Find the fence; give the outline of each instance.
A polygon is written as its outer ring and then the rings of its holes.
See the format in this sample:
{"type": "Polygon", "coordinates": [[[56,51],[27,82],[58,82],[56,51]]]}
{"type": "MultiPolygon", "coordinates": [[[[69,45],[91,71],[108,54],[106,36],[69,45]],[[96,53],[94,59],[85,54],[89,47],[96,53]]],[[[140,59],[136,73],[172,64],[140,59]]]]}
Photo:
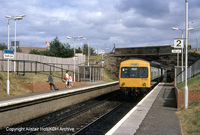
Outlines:
{"type": "MultiPolygon", "coordinates": [[[[16,71],[18,75],[22,75],[23,76],[28,72],[32,72],[36,74],[39,72],[58,72],[60,78],[63,79],[65,74],[65,71],[68,70],[74,74],[74,62],[73,58],[61,58],[44,56],[28,54],[18,53],[17,54],[16,56],[17,60],[14,59],[9,61],[9,71],[14,71],[14,61],[16,64],[16,71]]],[[[103,67],[85,66],[85,55],[79,54],[78,53],[76,61],[75,68],[76,81],[87,81],[91,82],[103,80],[103,67]]],[[[7,71],[7,60],[3,58],[3,53],[4,52],[0,51],[0,71],[7,71]]]]}
{"type": "MultiPolygon", "coordinates": [[[[52,57],[39,55],[29,54],[20,53],[16,53],[16,59],[13,59],[20,61],[19,64],[19,71],[22,71],[24,67],[23,68],[23,62],[21,61],[26,61],[26,65],[25,67],[27,70],[31,69],[31,64],[33,64],[35,62],[42,63],[46,63],[51,64],[55,66],[61,65],[63,66],[62,68],[66,69],[73,70],[74,66],[74,62],[73,58],[64,58],[52,57]],[[28,62],[29,61],[31,62],[28,62]]],[[[7,61],[4,61],[4,55],[3,51],[0,51],[0,71],[7,71],[7,61]]],[[[85,55],[79,54],[78,53],[76,61],[76,70],[78,69],[77,66],[78,65],[85,63],[85,55]]],[[[12,59],[9,64],[10,69],[8,70],[13,71],[14,71],[14,62],[12,59]]],[[[37,71],[42,71],[47,69],[43,69],[43,64],[40,64],[40,66],[37,66],[37,71]]],[[[32,66],[33,71],[34,70],[34,66],[32,66]]],[[[47,67],[49,68],[48,65],[47,67]]]]}
{"type": "MultiPolygon", "coordinates": [[[[193,63],[189,68],[188,66],[188,73],[187,77],[188,79],[200,73],[200,59],[193,63]]],[[[180,83],[184,81],[185,81],[185,71],[179,73],[177,72],[181,71],[181,67],[179,66],[180,67],[175,67],[175,85],[180,83]]]]}

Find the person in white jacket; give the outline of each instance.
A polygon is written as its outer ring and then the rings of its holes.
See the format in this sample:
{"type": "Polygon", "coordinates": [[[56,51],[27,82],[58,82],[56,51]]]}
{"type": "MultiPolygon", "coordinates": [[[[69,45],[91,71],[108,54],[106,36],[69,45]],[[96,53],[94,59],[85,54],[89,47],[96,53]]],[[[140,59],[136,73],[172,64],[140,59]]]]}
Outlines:
{"type": "Polygon", "coordinates": [[[71,74],[69,74],[69,87],[70,89],[73,85],[72,78],[71,74]]]}
{"type": "Polygon", "coordinates": [[[69,78],[68,69],[66,72],[65,78],[66,76],[66,81],[65,88],[68,88],[69,84],[69,78]]]}

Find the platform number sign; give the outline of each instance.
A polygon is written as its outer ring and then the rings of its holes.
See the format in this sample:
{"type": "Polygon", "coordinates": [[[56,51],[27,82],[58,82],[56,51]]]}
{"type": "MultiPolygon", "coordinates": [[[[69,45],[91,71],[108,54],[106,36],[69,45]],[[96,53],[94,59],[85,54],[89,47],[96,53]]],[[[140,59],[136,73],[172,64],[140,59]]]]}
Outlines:
{"type": "Polygon", "coordinates": [[[180,38],[182,39],[175,38],[177,39],[174,39],[174,48],[183,48],[184,46],[184,39],[180,38]]]}

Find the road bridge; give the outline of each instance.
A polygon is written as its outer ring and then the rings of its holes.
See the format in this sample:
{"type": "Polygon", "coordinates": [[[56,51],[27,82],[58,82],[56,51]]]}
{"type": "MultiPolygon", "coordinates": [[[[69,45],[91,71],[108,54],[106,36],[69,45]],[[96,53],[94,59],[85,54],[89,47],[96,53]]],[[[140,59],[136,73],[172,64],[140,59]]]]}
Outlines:
{"type": "MultiPolygon", "coordinates": [[[[172,54],[172,49],[174,49],[172,45],[159,45],[161,46],[156,46],[138,47],[120,48],[115,48],[115,54],[111,55],[109,58],[105,59],[105,67],[113,72],[117,75],[118,75],[119,71],[120,62],[128,59],[135,58],[140,58],[149,61],[154,61],[158,62],[162,64],[166,67],[168,75],[167,80],[168,82],[172,82],[174,78],[174,67],[177,66],[177,54],[173,53],[172,54]]],[[[193,53],[189,53],[188,61],[189,61],[188,65],[190,65],[200,57],[199,55],[193,53]]],[[[179,54],[179,65],[181,65],[181,54],[179,54]]],[[[184,61],[185,64],[185,59],[184,61]]],[[[185,58],[185,54],[184,57],[185,58]]]]}

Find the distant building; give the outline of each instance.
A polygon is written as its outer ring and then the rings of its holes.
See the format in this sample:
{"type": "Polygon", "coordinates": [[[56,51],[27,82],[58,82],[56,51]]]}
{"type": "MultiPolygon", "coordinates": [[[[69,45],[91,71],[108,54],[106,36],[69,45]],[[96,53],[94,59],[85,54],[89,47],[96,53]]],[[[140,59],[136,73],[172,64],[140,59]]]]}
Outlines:
{"type": "Polygon", "coordinates": [[[47,48],[39,47],[21,47],[20,45],[19,49],[20,49],[22,53],[30,54],[28,53],[32,50],[36,50],[40,52],[40,51],[44,51],[48,49],[47,48]]]}

